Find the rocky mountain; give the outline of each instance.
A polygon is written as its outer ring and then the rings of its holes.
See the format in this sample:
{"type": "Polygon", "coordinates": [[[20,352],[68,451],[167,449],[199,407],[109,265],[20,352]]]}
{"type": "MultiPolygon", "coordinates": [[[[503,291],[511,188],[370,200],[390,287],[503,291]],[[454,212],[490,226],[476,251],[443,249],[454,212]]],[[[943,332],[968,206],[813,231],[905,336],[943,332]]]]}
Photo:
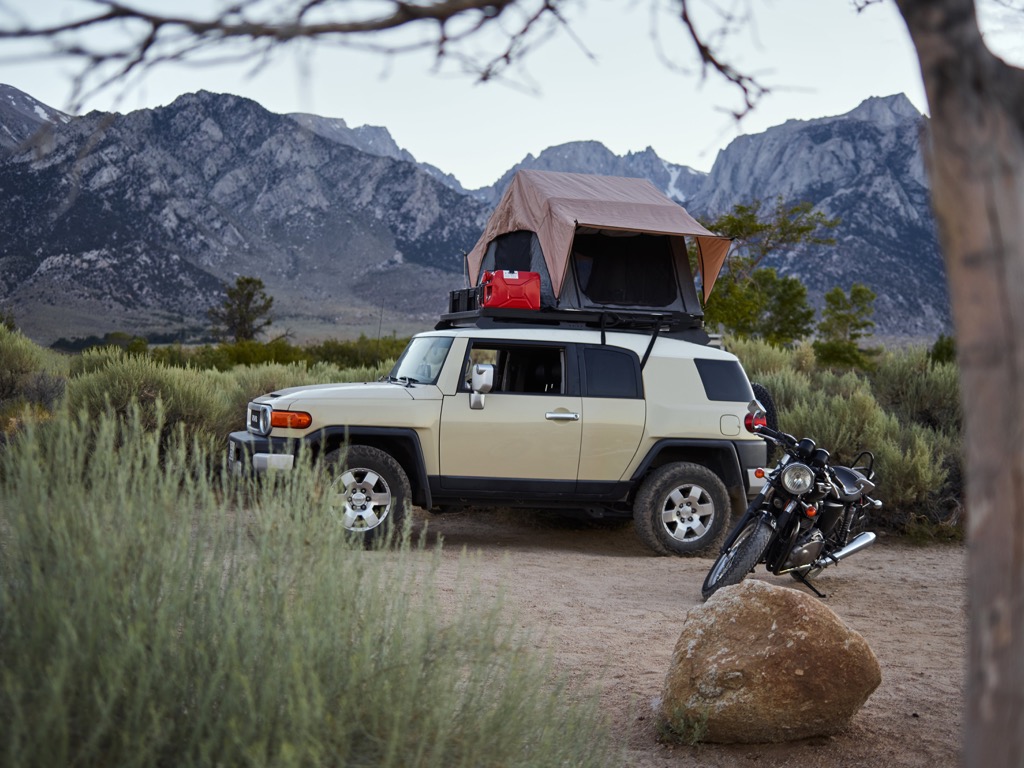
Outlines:
{"type": "Polygon", "coordinates": [[[351,146],[365,153],[416,164],[424,171],[451,188],[461,193],[467,192],[456,177],[428,163],[419,163],[411,153],[397,145],[386,127],[365,125],[352,128],[342,118],[327,118],[304,113],[293,113],[288,116],[307,129],[330,140],[351,146]]]}
{"type": "Polygon", "coordinates": [[[837,284],[847,290],[853,282],[864,282],[876,292],[875,318],[880,335],[932,337],[950,328],[949,300],[921,152],[925,119],[902,94],[883,98],[870,98],[846,115],[803,121],[790,120],[763,133],[738,137],[720,152],[700,191],[688,203],[689,210],[712,216],[738,203],[759,200],[812,201],[819,210],[842,221],[835,231],[836,245],[780,255],[768,261],[783,273],[800,276],[819,305],[825,292],[837,284]]]}
{"type": "Polygon", "coordinates": [[[623,156],[616,155],[598,141],[577,141],[548,148],[535,157],[531,154],[507,171],[494,185],[473,191],[472,195],[492,206],[496,205],[516,172],[521,169],[646,178],[669,197],[681,203],[686,203],[702,186],[707,175],[688,167],[670,163],[660,158],[650,146],[642,152],[631,152],[623,156]]]}
{"type": "MultiPolygon", "coordinates": [[[[0,155],[0,302],[11,306],[25,331],[41,339],[114,330],[144,331],[205,323],[205,311],[237,275],[258,275],[274,297],[282,328],[323,326],[325,335],[340,335],[337,326],[376,327],[382,313],[421,325],[443,306],[454,275],[462,271],[462,253],[473,245],[487,216],[485,206],[450,189],[413,163],[364,152],[305,128],[288,116],[274,115],[246,98],[201,92],[180,97],[169,106],[122,115],[94,113],[53,125],[47,147],[20,147],[0,155]]],[[[0,124],[8,128],[8,109],[0,113],[0,124]]]]}
{"type": "Polygon", "coordinates": [[[45,141],[52,127],[64,124],[71,119],[67,114],[42,104],[19,90],[7,85],[0,84],[0,152],[17,150],[35,137],[39,143],[45,141]],[[42,130],[46,135],[39,135],[42,130]]]}
{"type": "Polygon", "coordinates": [[[786,123],[759,134],[739,137],[721,152],[708,175],[665,162],[651,149],[619,157],[597,142],[572,142],[529,156],[490,187],[467,193],[449,174],[419,163],[381,127],[350,128],[342,119],[272,114],[248,99],[202,92],[183,96],[166,107],[121,114],[64,115],[7,86],[0,86],[0,305],[12,308],[21,328],[40,341],[120,330],[142,333],[206,325],[205,311],[238,275],[260,276],[275,299],[276,329],[295,331],[297,336],[336,336],[426,328],[444,306],[448,290],[463,284],[463,253],[474,245],[489,212],[516,169],[527,168],[646,177],[699,216],[710,216],[750,200],[809,201],[841,222],[834,247],[777,256],[773,265],[804,280],[817,304],[831,286],[864,282],[875,289],[878,335],[931,338],[949,328],[948,302],[920,151],[923,118],[902,95],[869,100],[846,115],[786,123]]]}

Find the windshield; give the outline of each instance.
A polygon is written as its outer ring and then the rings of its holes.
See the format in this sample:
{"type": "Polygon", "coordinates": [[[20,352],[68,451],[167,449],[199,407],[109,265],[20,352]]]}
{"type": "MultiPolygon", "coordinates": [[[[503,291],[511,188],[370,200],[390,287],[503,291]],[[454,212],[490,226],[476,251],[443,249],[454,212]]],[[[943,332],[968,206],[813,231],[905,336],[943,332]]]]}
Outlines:
{"type": "Polygon", "coordinates": [[[440,374],[443,365],[453,341],[451,337],[428,337],[414,337],[397,361],[387,378],[405,383],[435,384],[440,374]]]}

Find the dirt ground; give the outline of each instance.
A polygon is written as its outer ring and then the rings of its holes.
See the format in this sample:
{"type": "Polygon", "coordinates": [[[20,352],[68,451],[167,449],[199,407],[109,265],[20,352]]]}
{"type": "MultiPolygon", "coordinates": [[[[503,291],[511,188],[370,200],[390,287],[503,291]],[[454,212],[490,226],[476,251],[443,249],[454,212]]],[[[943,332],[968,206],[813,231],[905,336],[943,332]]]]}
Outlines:
{"type": "MultiPolygon", "coordinates": [[[[842,734],[779,745],[731,746],[671,746],[659,743],[654,711],[686,611],[700,602],[700,587],[712,560],[704,558],[666,558],[653,556],[638,540],[630,523],[580,521],[538,512],[518,510],[476,511],[432,516],[416,510],[415,525],[431,542],[444,538],[442,573],[453,577],[444,587],[446,599],[459,600],[462,588],[455,578],[460,553],[464,550],[473,558],[473,575],[483,589],[501,592],[522,627],[550,638],[556,666],[579,684],[597,687],[613,723],[626,745],[624,767],[643,768],[764,765],[833,768],[859,766],[918,766],[933,768],[958,765],[962,724],[966,630],[965,548],[961,545],[918,546],[881,536],[875,545],[823,573],[815,583],[827,596],[826,603],[846,624],[864,636],[880,662],[883,681],[842,734]]],[[[804,590],[790,578],[767,575],[761,566],[753,577],[804,590]]]]}

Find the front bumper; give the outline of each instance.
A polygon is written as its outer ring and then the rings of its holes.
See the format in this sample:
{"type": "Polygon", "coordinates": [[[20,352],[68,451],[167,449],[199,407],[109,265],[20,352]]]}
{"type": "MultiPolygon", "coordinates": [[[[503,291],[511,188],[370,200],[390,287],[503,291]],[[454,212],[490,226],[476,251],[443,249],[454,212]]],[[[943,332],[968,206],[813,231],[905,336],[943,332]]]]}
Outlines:
{"type": "Polygon", "coordinates": [[[227,454],[228,470],[233,474],[239,476],[249,474],[264,474],[270,471],[289,471],[293,469],[295,461],[296,441],[289,439],[257,436],[246,431],[232,432],[228,437],[228,447],[227,454]]]}

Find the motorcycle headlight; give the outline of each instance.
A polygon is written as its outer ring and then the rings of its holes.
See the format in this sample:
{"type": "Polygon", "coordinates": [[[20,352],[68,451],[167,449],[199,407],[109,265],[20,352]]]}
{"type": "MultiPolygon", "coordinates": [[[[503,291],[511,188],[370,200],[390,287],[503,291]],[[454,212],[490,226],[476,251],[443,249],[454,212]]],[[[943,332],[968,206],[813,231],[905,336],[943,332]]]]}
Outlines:
{"type": "Polygon", "coordinates": [[[794,496],[798,496],[805,493],[813,487],[814,479],[814,472],[807,466],[800,463],[794,463],[785,467],[781,476],[781,482],[785,490],[794,496]]]}

